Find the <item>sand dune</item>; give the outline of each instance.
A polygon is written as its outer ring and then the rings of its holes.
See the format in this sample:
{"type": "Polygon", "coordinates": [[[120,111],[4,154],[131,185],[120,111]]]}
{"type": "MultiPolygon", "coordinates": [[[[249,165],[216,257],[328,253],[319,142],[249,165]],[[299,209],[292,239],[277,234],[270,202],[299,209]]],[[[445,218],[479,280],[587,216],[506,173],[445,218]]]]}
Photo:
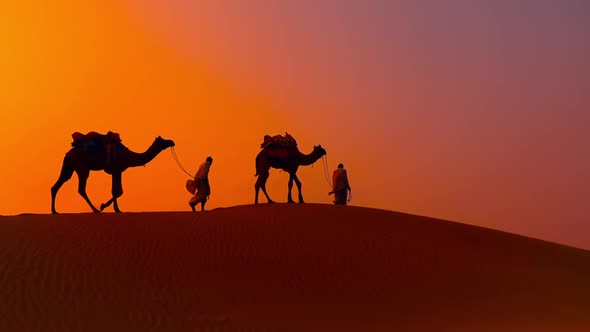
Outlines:
{"type": "Polygon", "coordinates": [[[314,204],[275,204],[235,207],[195,213],[171,212],[0,216],[0,331],[326,331],[590,331],[590,252],[521,236],[453,222],[375,209],[314,204]]]}

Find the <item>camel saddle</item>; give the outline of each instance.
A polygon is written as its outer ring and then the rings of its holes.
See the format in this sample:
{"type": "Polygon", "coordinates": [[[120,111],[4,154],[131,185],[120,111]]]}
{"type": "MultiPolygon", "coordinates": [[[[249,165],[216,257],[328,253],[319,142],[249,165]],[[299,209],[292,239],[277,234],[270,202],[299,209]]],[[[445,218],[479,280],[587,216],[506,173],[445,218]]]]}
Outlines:
{"type": "Polygon", "coordinates": [[[273,149],[290,148],[297,147],[297,143],[293,136],[292,137],[287,131],[284,136],[280,135],[273,135],[275,136],[265,135],[264,139],[260,146],[263,149],[268,150],[273,149]]]}
{"type": "Polygon", "coordinates": [[[107,134],[102,134],[92,131],[91,131],[86,134],[83,134],[79,132],[74,132],[72,135],[73,141],[72,146],[89,142],[102,143],[106,144],[109,143],[116,143],[121,142],[120,135],[117,133],[109,131],[107,134]]]}
{"type": "Polygon", "coordinates": [[[111,131],[107,132],[107,134],[102,134],[92,131],[85,134],[79,132],[75,132],[72,134],[73,142],[70,144],[77,150],[83,152],[95,153],[105,148],[106,150],[106,162],[108,163],[117,160],[117,145],[122,141],[119,134],[111,131]]]}

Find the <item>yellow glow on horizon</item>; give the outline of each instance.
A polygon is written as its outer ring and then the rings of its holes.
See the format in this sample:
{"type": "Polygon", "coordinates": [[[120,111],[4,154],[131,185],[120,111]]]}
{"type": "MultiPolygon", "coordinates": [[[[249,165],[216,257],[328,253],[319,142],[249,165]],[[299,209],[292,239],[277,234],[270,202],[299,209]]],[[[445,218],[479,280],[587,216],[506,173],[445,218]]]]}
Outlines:
{"type": "MultiPolygon", "coordinates": [[[[73,131],[119,132],[126,146],[135,151],[142,153],[157,135],[176,140],[178,154],[187,169],[194,170],[206,155],[214,155],[217,160],[211,174],[236,173],[235,164],[250,164],[252,157],[248,153],[240,155],[234,152],[251,150],[254,154],[263,134],[278,123],[277,130],[283,131],[283,121],[270,111],[269,100],[261,99],[238,90],[215,71],[194,60],[182,57],[163,42],[153,38],[130,18],[124,10],[112,2],[76,3],[62,0],[53,2],[35,1],[12,3],[6,12],[9,20],[1,22],[6,51],[1,54],[3,77],[0,83],[0,97],[2,104],[2,142],[12,142],[3,149],[5,154],[22,157],[2,166],[2,183],[11,190],[2,190],[2,215],[26,212],[48,212],[48,190],[57,178],[63,155],[68,149],[73,131]]],[[[183,209],[188,198],[183,187],[185,176],[174,162],[169,151],[165,151],[144,168],[127,170],[123,175],[124,193],[121,206],[122,210],[167,209],[183,209]]],[[[77,180],[76,175],[58,192],[57,211],[72,212],[85,212],[89,209],[76,192],[77,180]]],[[[110,196],[110,177],[100,172],[92,172],[87,190],[96,206],[110,196]]],[[[249,190],[253,182],[253,166],[240,171],[247,175],[225,180],[220,175],[213,193],[228,191],[240,181],[249,190]]],[[[212,206],[224,204],[223,196],[219,195],[212,206]]]]}

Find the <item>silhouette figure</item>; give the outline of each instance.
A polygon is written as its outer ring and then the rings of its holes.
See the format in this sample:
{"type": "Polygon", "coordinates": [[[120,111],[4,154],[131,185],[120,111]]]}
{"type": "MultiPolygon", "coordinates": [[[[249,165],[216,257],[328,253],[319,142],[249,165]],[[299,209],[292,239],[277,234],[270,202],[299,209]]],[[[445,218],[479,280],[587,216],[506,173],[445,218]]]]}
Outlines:
{"type": "Polygon", "coordinates": [[[270,148],[266,147],[261,150],[256,157],[256,175],[258,178],[255,184],[255,204],[258,204],[258,195],[261,188],[269,203],[274,203],[267,193],[265,185],[269,177],[270,168],[280,169],[288,172],[290,176],[288,184],[288,203],[294,203],[291,192],[294,180],[298,188],[299,194],[299,203],[304,203],[301,188],[301,183],[296,174],[299,166],[307,166],[314,163],[323,156],[326,155],[326,151],[319,145],[314,147],[313,151],[307,155],[300,152],[297,146],[293,146],[276,148],[270,148]]]}
{"type": "Polygon", "coordinates": [[[348,199],[348,193],[351,189],[348,179],[347,172],[342,163],[339,163],[336,169],[333,173],[332,177],[333,189],[329,194],[335,194],[335,200],[332,202],[337,205],[347,205],[348,199]]]}
{"type": "Polygon", "coordinates": [[[122,181],[122,172],[131,167],[143,166],[149,162],[165,149],[175,145],[174,141],[157,137],[148,149],[142,153],[138,153],[131,151],[122,144],[117,134],[110,132],[106,135],[91,132],[86,135],[78,133],[73,134],[74,140],[72,147],[65,155],[59,177],[55,184],[51,188],[51,212],[56,215],[55,202],[56,196],[62,185],[70,179],[75,171],[78,177],[78,192],[90,206],[93,212],[100,212],[113,203],[115,212],[120,212],[116,199],[123,194],[122,181]],[[86,193],[86,186],[90,171],[98,171],[103,170],[108,174],[112,174],[112,197],[105,203],[101,204],[100,211],[90,201],[86,193]]]}
{"type": "Polygon", "coordinates": [[[201,203],[201,211],[204,211],[204,207],[206,202],[208,198],[211,193],[211,190],[208,176],[209,172],[211,166],[213,161],[212,157],[209,156],[200,166],[195,176],[194,180],[195,192],[189,201],[189,205],[194,213],[196,211],[195,206],[199,203],[201,203]]]}

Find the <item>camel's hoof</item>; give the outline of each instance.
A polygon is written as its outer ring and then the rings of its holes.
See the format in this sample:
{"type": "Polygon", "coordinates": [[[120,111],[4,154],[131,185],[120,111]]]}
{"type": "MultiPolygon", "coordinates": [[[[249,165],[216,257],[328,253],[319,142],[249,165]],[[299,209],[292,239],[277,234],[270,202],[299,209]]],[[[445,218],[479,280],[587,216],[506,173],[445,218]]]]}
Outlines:
{"type": "Polygon", "coordinates": [[[288,200],[287,203],[294,204],[295,202],[296,201],[290,200],[288,200]]]}
{"type": "Polygon", "coordinates": [[[268,204],[276,203],[274,201],[270,200],[269,199],[268,204]]]}
{"type": "Polygon", "coordinates": [[[56,211],[52,211],[52,214],[56,215],[54,214],[60,214],[56,211]]]}
{"type": "Polygon", "coordinates": [[[103,211],[107,206],[107,205],[103,203],[102,205],[101,203],[100,210],[101,211],[103,211]]]}
{"type": "Polygon", "coordinates": [[[298,202],[301,204],[302,204],[306,203],[302,200],[298,202]]]}
{"type": "Polygon", "coordinates": [[[93,213],[101,213],[101,211],[97,210],[93,210],[93,213]]]}

